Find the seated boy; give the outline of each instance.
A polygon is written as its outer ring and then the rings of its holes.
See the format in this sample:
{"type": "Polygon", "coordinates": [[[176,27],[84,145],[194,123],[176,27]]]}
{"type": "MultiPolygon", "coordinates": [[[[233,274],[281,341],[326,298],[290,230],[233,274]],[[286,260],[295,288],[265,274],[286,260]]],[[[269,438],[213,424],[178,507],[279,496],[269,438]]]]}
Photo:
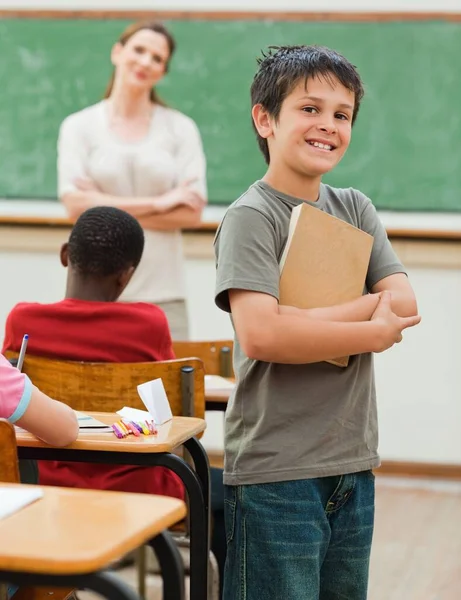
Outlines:
{"type": "MultiPolygon", "coordinates": [[[[144,246],[144,233],[137,220],[125,212],[111,207],[95,207],[83,213],[73,227],[69,240],[61,249],[61,262],[68,270],[65,299],[53,304],[21,303],[15,306],[7,318],[3,350],[19,351],[24,333],[29,333],[28,354],[66,360],[104,362],[136,362],[174,359],[168,322],[162,310],[155,305],[144,303],[121,303],[115,302],[130,280],[141,258],[144,246]]],[[[39,484],[160,494],[183,498],[183,487],[178,477],[169,470],[162,467],[145,468],[134,466],[121,466],[55,461],[39,461],[39,484]]]]}

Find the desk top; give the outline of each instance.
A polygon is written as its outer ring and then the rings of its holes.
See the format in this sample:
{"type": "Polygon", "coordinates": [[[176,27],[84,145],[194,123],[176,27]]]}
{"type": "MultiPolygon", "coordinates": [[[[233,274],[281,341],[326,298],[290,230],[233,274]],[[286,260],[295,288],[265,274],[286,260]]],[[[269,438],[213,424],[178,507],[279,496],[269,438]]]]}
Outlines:
{"type": "MultiPolygon", "coordinates": [[[[206,427],[206,423],[203,419],[187,417],[173,417],[172,420],[158,427],[158,434],[147,436],[143,435],[138,437],[131,435],[119,440],[113,433],[81,433],[76,441],[65,448],[67,449],[101,451],[141,453],[160,453],[171,452],[189,439],[204,431],[206,427]]],[[[49,446],[30,433],[21,431],[16,433],[17,445],[21,447],[28,447],[41,448],[49,446]]],[[[91,412],[86,413],[107,424],[112,424],[122,418],[115,413],[91,412]]]]}
{"type": "MultiPolygon", "coordinates": [[[[207,382],[205,379],[205,401],[218,403],[227,404],[233,389],[216,389],[209,385],[207,387],[207,382]]],[[[235,378],[222,378],[231,383],[235,383],[235,378]]]]}
{"type": "MultiPolygon", "coordinates": [[[[185,503],[177,499],[161,496],[120,492],[59,488],[44,486],[42,498],[0,521],[0,570],[22,571],[53,574],[78,574],[91,572],[106,567],[112,561],[133,550],[183,518],[186,513],[185,503]]],[[[21,484],[9,484],[9,487],[17,487],[21,484]]]]}

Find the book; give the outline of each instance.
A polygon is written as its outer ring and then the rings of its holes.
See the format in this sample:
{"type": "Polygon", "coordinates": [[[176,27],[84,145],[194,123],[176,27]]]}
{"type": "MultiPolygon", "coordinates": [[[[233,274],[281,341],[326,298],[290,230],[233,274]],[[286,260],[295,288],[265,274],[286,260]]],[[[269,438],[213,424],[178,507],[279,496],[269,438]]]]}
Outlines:
{"type": "MultiPolygon", "coordinates": [[[[362,296],[363,292],[374,239],[371,235],[344,221],[306,203],[303,203],[293,209],[289,227],[288,238],[280,262],[280,304],[305,309],[327,307],[346,303],[362,296]]],[[[347,367],[350,357],[339,357],[328,361],[336,366],[347,367]]]]}
{"type": "Polygon", "coordinates": [[[76,411],[77,418],[79,426],[79,434],[92,434],[109,433],[113,433],[113,429],[109,426],[102,422],[89,415],[76,411]]]}

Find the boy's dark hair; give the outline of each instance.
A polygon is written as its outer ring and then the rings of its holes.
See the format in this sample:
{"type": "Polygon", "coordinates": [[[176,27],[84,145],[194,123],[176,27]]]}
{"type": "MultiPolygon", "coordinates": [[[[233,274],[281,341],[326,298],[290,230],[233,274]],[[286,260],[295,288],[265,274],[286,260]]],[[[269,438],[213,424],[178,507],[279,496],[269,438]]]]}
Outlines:
{"type": "Polygon", "coordinates": [[[71,232],[68,244],[68,255],[69,261],[75,270],[82,275],[105,277],[121,273],[133,266],[137,267],[140,261],[144,247],[144,235],[142,227],[137,220],[126,212],[117,208],[105,206],[91,208],[82,213],[76,222],[71,232]]]}
{"type": "MultiPolygon", "coordinates": [[[[355,67],[345,57],[333,50],[322,46],[306,46],[270,46],[268,52],[263,52],[261,58],[257,59],[259,67],[251,87],[251,105],[261,104],[273,118],[278,119],[283,101],[301,80],[307,81],[311,77],[335,78],[345,87],[355,94],[355,104],[351,123],[355,122],[364,92],[362,81],[355,67]]],[[[259,135],[253,122],[260,149],[268,165],[270,160],[267,140],[259,135]]]]}

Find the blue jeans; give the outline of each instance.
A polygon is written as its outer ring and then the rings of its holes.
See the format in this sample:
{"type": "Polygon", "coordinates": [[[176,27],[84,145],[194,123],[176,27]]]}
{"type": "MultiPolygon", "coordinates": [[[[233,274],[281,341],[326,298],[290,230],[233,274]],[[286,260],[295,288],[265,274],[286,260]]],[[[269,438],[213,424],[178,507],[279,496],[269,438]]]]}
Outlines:
{"type": "Polygon", "coordinates": [[[367,592],[369,563],[374,521],[374,476],[370,470],[348,475],[256,485],[225,486],[225,508],[227,551],[224,581],[224,600],[366,600],[367,592]]]}

